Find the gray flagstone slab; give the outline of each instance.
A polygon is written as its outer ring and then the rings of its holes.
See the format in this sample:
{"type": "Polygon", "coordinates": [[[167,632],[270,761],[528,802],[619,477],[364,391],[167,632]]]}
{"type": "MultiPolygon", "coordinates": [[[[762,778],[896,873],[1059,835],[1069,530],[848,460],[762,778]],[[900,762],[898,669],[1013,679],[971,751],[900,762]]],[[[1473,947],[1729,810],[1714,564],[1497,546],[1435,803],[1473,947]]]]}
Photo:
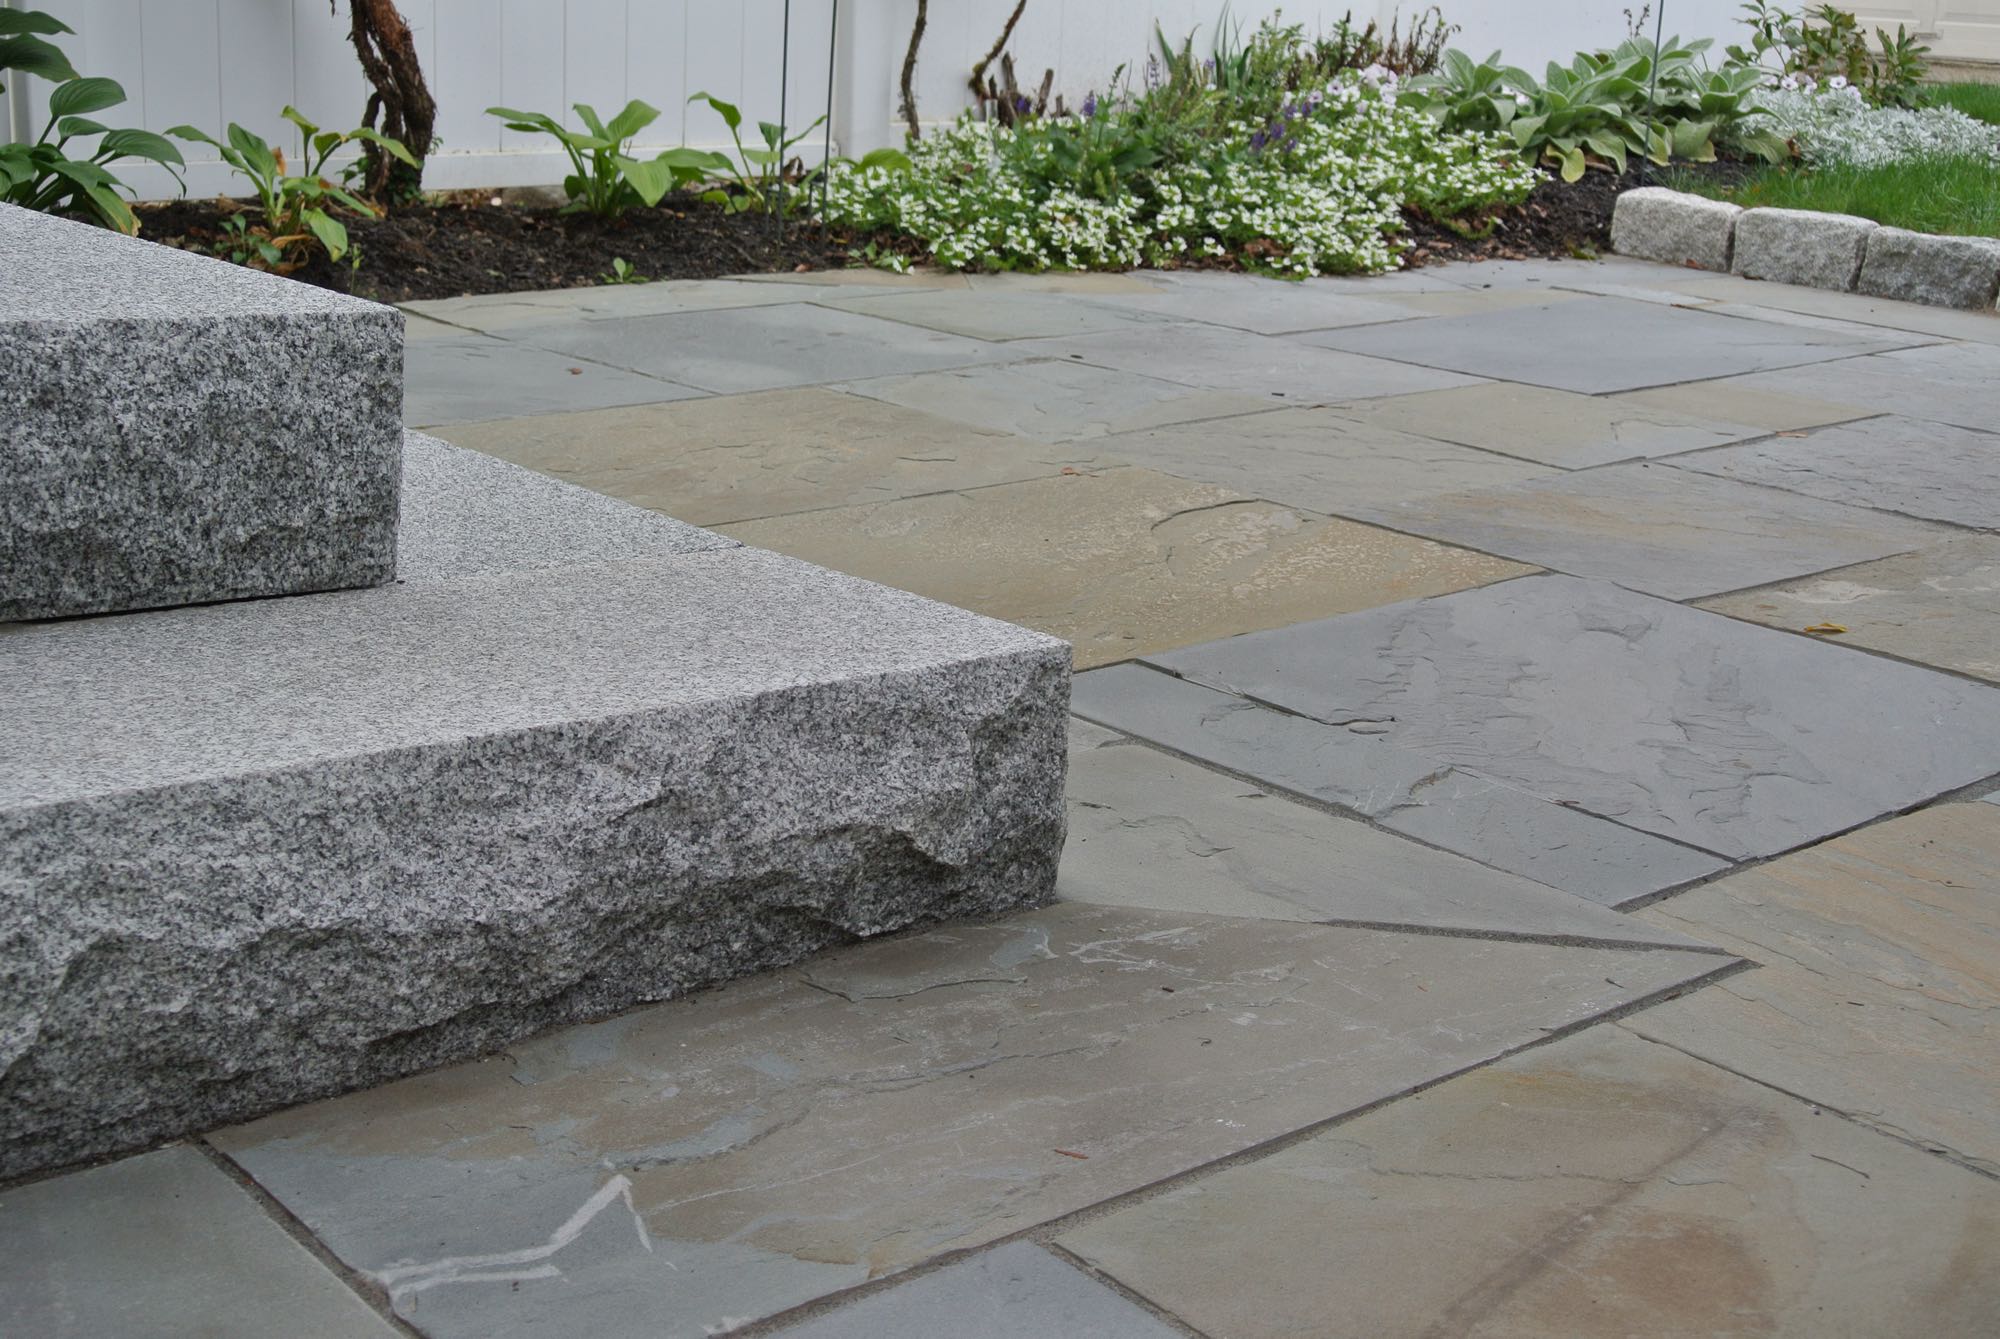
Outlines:
{"type": "Polygon", "coordinates": [[[1882,329],[1877,337],[1746,320],[1640,302],[1596,297],[1411,323],[1319,332],[1294,338],[1324,347],[1476,375],[1595,394],[1816,362],[1897,348],[1918,338],[1882,329]]]}
{"type": "Polygon", "coordinates": [[[425,428],[450,423],[682,399],[705,394],[695,387],[501,339],[463,332],[453,337],[422,338],[410,341],[405,348],[404,422],[425,428]]]}
{"type": "Polygon", "coordinates": [[[1007,341],[1091,333],[1116,329],[1160,318],[1083,300],[1067,293],[1041,293],[988,288],[979,290],[936,289],[905,293],[882,293],[869,290],[823,290],[816,300],[823,306],[983,340],[1007,341]]]}
{"type": "MultiPolygon", "coordinates": [[[[1674,463],[1687,469],[1806,494],[1810,496],[1984,530],[2000,530],[2000,435],[1891,415],[1792,436],[1695,454],[1674,463]]],[[[2000,385],[1994,386],[1996,417],[1990,426],[2000,430],[2000,385]]]]}
{"type": "Polygon", "coordinates": [[[1243,915],[1532,937],[1703,947],[1700,941],[1677,935],[1664,939],[1658,929],[1571,894],[1393,835],[1353,818],[1332,815],[1115,735],[1087,726],[1072,730],[1067,791],[1070,827],[1056,891],[1071,900],[1174,912],[1243,915]]]}
{"type": "Polygon", "coordinates": [[[114,1336],[202,1336],[206,1339],[265,1339],[277,1332],[329,1339],[392,1339],[397,1331],[264,1211],[253,1197],[193,1147],[178,1146],[0,1192],[0,1333],[37,1339],[110,1339],[114,1336]]]}
{"type": "Polygon", "coordinates": [[[1081,675],[1074,681],[1072,707],[1079,715],[1288,792],[1354,811],[1424,842],[1604,905],[1618,906],[1725,869],[1727,863],[1710,854],[1630,828],[1362,733],[1282,712],[1137,664],[1113,666],[1081,675]]]}
{"type": "Polygon", "coordinates": [[[1918,549],[1946,537],[1943,527],[1836,502],[1724,479],[1667,464],[1640,461],[1473,492],[1349,508],[1356,518],[1584,577],[1603,579],[1671,599],[1692,599],[1760,585],[1918,549]]]}
{"type": "Polygon", "coordinates": [[[973,364],[1006,356],[999,347],[980,341],[812,304],[793,304],[780,307],[750,307],[538,326],[520,336],[535,345],[716,392],[729,393],[770,389],[973,364]]]}
{"type": "Polygon", "coordinates": [[[773,1339],[935,1339],[948,1335],[961,1339],[1182,1339],[1184,1333],[1031,1242],[1014,1242],[777,1332],[773,1339]]]}
{"type": "Polygon", "coordinates": [[[388,1290],[401,1317],[435,1339],[533,1330],[616,1339],[736,1326],[951,1252],[980,1246],[1495,1057],[1619,1008],[1709,977],[1730,961],[1713,954],[1510,942],[1255,920],[1176,916],[1067,904],[985,925],[959,925],[828,954],[806,966],[518,1044],[495,1056],[220,1132],[213,1140],[345,1261],[388,1290]]]}
{"type": "Polygon", "coordinates": [[[2000,772],[2000,690],[1810,639],[1784,635],[1604,584],[1550,574],[1156,655],[1149,661],[1191,679],[1338,727],[1374,735],[1415,753],[1731,858],[1776,854],[2000,772]]]}
{"type": "Polygon", "coordinates": [[[1818,397],[1866,406],[1875,413],[1891,413],[1979,430],[1992,429],[2000,420],[2000,344],[1956,343],[1898,350],[1844,361],[1836,367],[1817,367],[1748,374],[1730,379],[1723,385],[1818,397]]]}

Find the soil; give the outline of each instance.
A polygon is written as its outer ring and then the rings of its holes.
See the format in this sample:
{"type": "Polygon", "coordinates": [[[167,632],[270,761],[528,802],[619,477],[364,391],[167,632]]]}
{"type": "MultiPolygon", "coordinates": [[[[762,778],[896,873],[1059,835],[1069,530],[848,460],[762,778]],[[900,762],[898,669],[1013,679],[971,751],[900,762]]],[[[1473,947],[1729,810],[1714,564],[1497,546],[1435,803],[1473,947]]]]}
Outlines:
{"type": "MultiPolygon", "coordinates": [[[[792,221],[781,233],[773,216],[759,212],[734,213],[681,195],[614,221],[561,212],[547,205],[497,204],[485,192],[456,192],[433,203],[404,208],[380,220],[349,219],[346,226],[362,260],[358,268],[319,260],[291,277],[384,302],[588,286],[606,282],[621,259],[636,279],[711,278],[734,274],[790,272],[850,266],[853,251],[872,241],[882,250],[916,255],[907,239],[865,238],[792,221]]],[[[1620,177],[1594,169],[1572,184],[1548,176],[1523,203],[1474,220],[1436,220],[1412,211],[1405,215],[1406,266],[1463,260],[1589,257],[1608,250],[1611,209],[1619,191],[1647,182],[1641,171],[1620,177]]],[[[231,206],[209,199],[138,207],[144,237],[201,250],[214,242],[231,206]]]]}

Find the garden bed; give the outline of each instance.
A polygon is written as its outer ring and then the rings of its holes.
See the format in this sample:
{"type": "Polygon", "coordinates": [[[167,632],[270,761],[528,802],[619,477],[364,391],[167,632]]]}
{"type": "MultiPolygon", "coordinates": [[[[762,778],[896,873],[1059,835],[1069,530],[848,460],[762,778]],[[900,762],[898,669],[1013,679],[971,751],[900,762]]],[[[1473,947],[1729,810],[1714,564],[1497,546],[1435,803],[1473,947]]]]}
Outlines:
{"type": "MultiPolygon", "coordinates": [[[[781,235],[772,216],[729,212],[691,199],[673,197],[654,210],[638,209],[612,221],[541,206],[493,204],[486,194],[459,193],[443,202],[404,209],[382,220],[350,219],[347,226],[363,257],[358,269],[320,261],[290,277],[390,303],[488,293],[571,288],[605,283],[620,259],[646,279],[691,279],[849,267],[853,253],[869,240],[888,246],[891,241],[792,221],[781,235]]],[[[1438,221],[1406,212],[1401,240],[1407,245],[1406,266],[1466,260],[1590,256],[1608,248],[1612,206],[1625,181],[1593,171],[1574,184],[1547,177],[1522,205],[1497,208],[1485,220],[1438,221]]],[[[198,251],[215,242],[228,207],[215,200],[190,200],[139,206],[143,237],[198,251]]],[[[1235,261],[1190,259],[1191,264],[1232,268],[1235,261]]]]}

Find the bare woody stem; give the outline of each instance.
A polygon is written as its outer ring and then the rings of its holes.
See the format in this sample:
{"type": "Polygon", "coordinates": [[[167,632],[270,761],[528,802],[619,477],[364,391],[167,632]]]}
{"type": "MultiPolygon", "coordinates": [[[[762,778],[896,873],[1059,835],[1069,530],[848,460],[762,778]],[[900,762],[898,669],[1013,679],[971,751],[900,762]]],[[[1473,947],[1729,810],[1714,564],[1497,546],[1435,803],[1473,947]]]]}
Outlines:
{"type": "Polygon", "coordinates": [[[900,109],[907,125],[908,137],[912,142],[921,138],[916,99],[913,85],[919,50],[927,25],[927,0],[917,0],[916,13],[909,43],[902,66],[900,83],[901,97],[900,109]]]}
{"type": "Polygon", "coordinates": [[[1018,0],[993,47],[972,67],[969,83],[976,100],[988,97],[985,81],[987,69],[1000,54],[1007,44],[1025,9],[1027,0],[1018,0]]]}

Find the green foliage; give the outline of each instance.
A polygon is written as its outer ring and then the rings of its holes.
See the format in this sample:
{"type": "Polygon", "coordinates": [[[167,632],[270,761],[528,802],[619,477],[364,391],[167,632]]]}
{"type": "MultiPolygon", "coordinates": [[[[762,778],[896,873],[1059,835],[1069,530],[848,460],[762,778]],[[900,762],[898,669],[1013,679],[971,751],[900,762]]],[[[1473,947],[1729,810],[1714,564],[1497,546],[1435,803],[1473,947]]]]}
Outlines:
{"type": "Polygon", "coordinates": [[[568,201],[564,212],[588,212],[605,218],[617,218],[634,206],[654,207],[670,191],[704,179],[730,166],[721,155],[682,147],[670,149],[650,159],[637,159],[630,153],[630,141],[660,115],[658,110],[635,98],[607,124],[589,104],[573,104],[587,131],[572,131],[546,114],[499,107],[485,109],[511,129],[526,133],[547,133],[556,139],[570,159],[573,169],[563,182],[568,201]]]}
{"type": "Polygon", "coordinates": [[[1779,76],[1792,76],[1823,84],[1835,81],[1858,88],[1872,105],[1913,108],[1923,104],[1922,83],[1930,50],[1899,24],[1893,39],[1884,28],[1876,28],[1877,50],[1871,51],[1855,15],[1827,2],[1803,11],[1791,11],[1764,0],[1750,0],[1741,6],[1752,37],[1747,45],[1731,45],[1727,50],[1732,60],[1741,65],[1775,68],[1779,76]]]}
{"type": "Polygon", "coordinates": [[[239,212],[224,224],[227,240],[217,252],[236,263],[277,273],[289,273],[310,261],[317,247],[336,263],[350,255],[348,232],[334,211],[339,207],[368,218],[378,217],[375,207],[327,179],[325,169],[328,159],[345,144],[368,143],[412,167],[416,160],[402,143],[365,126],[345,133],[323,130],[288,105],[281,114],[304,136],[303,171],[290,172],[283,151],[233,122],[222,141],[188,124],[169,128],[168,135],[213,146],[224,162],[249,179],[257,195],[260,221],[252,223],[239,212]]]}
{"type": "Polygon", "coordinates": [[[1776,161],[1785,155],[1784,145],[1744,124],[1762,110],[1757,96],[1762,76],[1738,64],[1711,71],[1702,62],[1708,39],[1684,43],[1676,36],[1655,48],[1651,40],[1631,39],[1612,49],[1578,54],[1568,66],[1551,61],[1541,82],[1521,68],[1502,64],[1498,51],[1480,63],[1455,50],[1445,52],[1438,74],[1412,79],[1407,96],[1448,131],[1503,133],[1526,155],[1559,171],[1565,181],[1577,180],[1592,165],[1624,171],[1635,154],[1663,164],[1671,160],[1713,161],[1720,143],[1776,161]]]}
{"type": "Polygon", "coordinates": [[[1915,231],[1991,237],[2000,235],[2000,176],[1989,157],[1925,157],[1867,166],[1834,164],[1818,167],[1790,166],[1761,168],[1735,182],[1721,182],[1710,176],[1688,173],[1667,182],[1675,188],[1750,206],[1766,206],[1851,214],[1915,231]]]}
{"type": "Polygon", "coordinates": [[[764,121],[757,122],[763,143],[761,148],[746,146],[740,133],[743,118],[740,108],[704,91],[692,95],[688,101],[705,103],[721,117],[732,135],[738,159],[732,164],[725,155],[712,154],[716,171],[732,176],[735,190],[717,189],[704,193],[703,199],[733,212],[764,208],[780,199],[787,188],[787,161],[793,148],[804,140],[827,119],[823,115],[797,133],[788,136],[785,125],[764,121]]]}
{"type": "Polygon", "coordinates": [[[1924,91],[1925,105],[1933,107],[1951,107],[1975,119],[1994,125],[2000,125],[2000,83],[1948,83],[1928,86],[1924,91]]]}
{"type": "Polygon", "coordinates": [[[119,83],[106,77],[81,77],[49,37],[73,31],[42,11],[0,9],[0,73],[18,71],[54,82],[49,98],[47,124],[35,143],[0,143],[0,202],[48,212],[88,213],[106,226],[131,235],[138,231],[138,221],[118,191],[126,189],[107,165],[125,159],[146,159],[173,169],[184,164],[178,148],[160,135],[138,129],[112,129],[90,115],[124,103],[126,95],[119,83]],[[78,137],[99,136],[96,149],[86,158],[71,158],[67,146],[78,137]]]}
{"type": "Polygon", "coordinates": [[[650,282],[649,278],[636,272],[631,263],[621,257],[613,257],[610,271],[599,276],[599,282],[606,285],[619,285],[642,284],[650,282]]]}

